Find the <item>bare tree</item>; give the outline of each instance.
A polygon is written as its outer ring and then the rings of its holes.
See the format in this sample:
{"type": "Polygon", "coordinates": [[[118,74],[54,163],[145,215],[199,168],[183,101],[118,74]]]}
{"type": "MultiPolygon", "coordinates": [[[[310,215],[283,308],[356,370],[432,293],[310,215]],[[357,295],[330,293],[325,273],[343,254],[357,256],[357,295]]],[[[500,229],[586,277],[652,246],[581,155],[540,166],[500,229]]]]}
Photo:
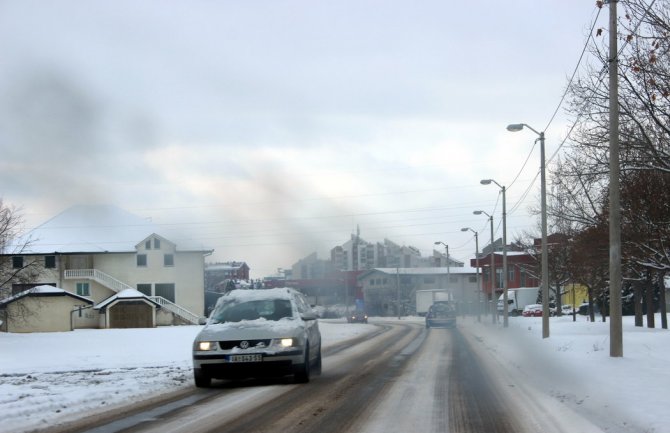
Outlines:
{"type": "MultiPolygon", "coordinates": [[[[645,0],[620,0],[625,14],[620,18],[619,95],[622,203],[622,261],[627,291],[632,285],[636,293],[636,306],[642,302],[642,290],[647,290],[646,302],[651,307],[652,285],[663,292],[664,287],[655,280],[670,267],[670,229],[665,222],[668,214],[668,178],[670,167],[670,0],[658,0],[650,5],[645,0]]],[[[549,212],[551,217],[575,228],[571,250],[573,273],[589,290],[589,302],[605,298],[607,293],[599,293],[607,287],[607,236],[602,237],[607,230],[608,218],[609,152],[609,91],[606,76],[609,68],[607,38],[602,37],[604,29],[598,29],[589,48],[597,63],[571,84],[569,112],[573,115],[575,122],[565,153],[552,167],[552,189],[549,212]]]]}
{"type": "MultiPolygon", "coordinates": [[[[13,295],[12,286],[16,285],[20,286],[36,281],[39,277],[41,268],[36,260],[25,256],[31,242],[31,239],[20,238],[22,223],[22,219],[16,208],[4,204],[0,198],[0,301],[13,295]]],[[[25,303],[18,303],[16,307],[12,308],[11,318],[6,307],[3,311],[4,320],[25,320],[34,313],[25,303]]]]}

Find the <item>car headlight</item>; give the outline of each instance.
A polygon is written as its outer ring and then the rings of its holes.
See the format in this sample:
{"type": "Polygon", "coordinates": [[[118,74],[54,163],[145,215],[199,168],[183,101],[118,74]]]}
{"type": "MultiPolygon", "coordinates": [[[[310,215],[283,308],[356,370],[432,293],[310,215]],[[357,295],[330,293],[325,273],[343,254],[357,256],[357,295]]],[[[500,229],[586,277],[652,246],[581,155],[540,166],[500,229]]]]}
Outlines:
{"type": "Polygon", "coordinates": [[[293,347],[295,344],[296,343],[293,338],[283,338],[279,340],[279,345],[284,348],[293,347]]]}
{"type": "Polygon", "coordinates": [[[197,351],[209,351],[216,350],[216,342],[208,341],[196,341],[194,349],[197,351]]]}

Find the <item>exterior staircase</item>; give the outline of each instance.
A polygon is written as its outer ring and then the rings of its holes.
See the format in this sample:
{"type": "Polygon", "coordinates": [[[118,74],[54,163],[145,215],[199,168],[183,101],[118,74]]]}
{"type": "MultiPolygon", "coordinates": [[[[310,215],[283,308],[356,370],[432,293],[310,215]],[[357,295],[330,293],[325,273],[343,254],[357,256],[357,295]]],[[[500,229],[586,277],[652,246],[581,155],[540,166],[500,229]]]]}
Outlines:
{"type": "MultiPolygon", "coordinates": [[[[137,290],[133,287],[128,285],[97,269],[69,269],[64,272],[64,279],[88,279],[96,282],[118,293],[123,290],[130,289],[137,290]]],[[[148,296],[148,298],[157,303],[166,310],[190,324],[198,324],[200,317],[184,308],[163,297],[157,296],[148,296]]]]}

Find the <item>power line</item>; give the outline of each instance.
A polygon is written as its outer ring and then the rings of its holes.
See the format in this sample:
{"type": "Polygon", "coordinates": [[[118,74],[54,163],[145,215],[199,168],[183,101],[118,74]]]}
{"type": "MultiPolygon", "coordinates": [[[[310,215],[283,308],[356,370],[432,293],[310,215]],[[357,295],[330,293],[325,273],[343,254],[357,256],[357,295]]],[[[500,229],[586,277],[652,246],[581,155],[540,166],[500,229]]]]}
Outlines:
{"type": "Polygon", "coordinates": [[[569,91],[571,85],[574,79],[585,54],[590,42],[593,37],[593,32],[601,11],[601,9],[596,7],[597,8],[597,12],[590,29],[589,34],[586,40],[583,48],[569,81],[561,98],[548,123],[543,130],[545,133],[552,123],[561,107],[569,91]]]}

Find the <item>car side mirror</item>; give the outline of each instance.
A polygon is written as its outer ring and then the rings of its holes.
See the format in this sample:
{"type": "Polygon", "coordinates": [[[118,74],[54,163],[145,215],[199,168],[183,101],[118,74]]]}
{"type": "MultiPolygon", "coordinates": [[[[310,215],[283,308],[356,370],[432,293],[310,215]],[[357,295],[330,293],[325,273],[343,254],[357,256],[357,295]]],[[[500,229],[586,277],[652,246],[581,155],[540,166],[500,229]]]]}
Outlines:
{"type": "Polygon", "coordinates": [[[312,313],[314,312],[308,312],[310,313],[305,313],[301,315],[302,320],[307,321],[316,320],[317,318],[316,314],[312,313]]]}
{"type": "Polygon", "coordinates": [[[200,317],[198,320],[198,324],[201,325],[205,325],[207,322],[207,318],[205,317],[200,317]]]}

